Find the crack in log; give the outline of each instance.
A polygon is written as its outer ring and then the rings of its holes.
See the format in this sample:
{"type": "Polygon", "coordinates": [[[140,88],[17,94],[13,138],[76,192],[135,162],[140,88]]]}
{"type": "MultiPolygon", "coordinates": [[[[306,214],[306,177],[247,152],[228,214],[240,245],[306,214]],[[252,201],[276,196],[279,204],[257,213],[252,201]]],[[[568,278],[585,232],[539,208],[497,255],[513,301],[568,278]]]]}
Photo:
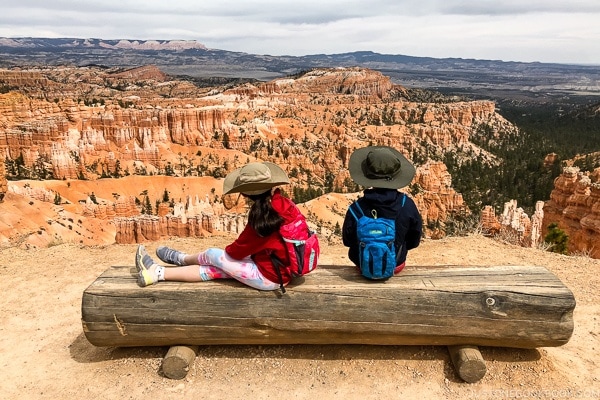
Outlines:
{"type": "Polygon", "coordinates": [[[116,314],[113,314],[113,315],[117,328],[122,336],[127,336],[127,334],[125,326],[122,321],[121,321],[117,318],[116,314]]]}

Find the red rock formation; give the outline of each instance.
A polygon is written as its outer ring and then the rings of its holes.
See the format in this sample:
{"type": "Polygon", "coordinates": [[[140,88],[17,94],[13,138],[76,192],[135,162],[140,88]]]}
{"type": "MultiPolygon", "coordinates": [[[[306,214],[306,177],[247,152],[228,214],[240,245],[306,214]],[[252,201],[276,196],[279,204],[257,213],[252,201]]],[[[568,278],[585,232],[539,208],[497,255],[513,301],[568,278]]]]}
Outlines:
{"type": "Polygon", "coordinates": [[[394,86],[389,78],[378,72],[356,67],[354,68],[344,68],[320,69],[311,71],[295,79],[289,78],[280,78],[259,86],[260,90],[266,94],[283,93],[320,93],[327,92],[338,95],[355,95],[361,97],[370,97],[372,96],[381,98],[388,97],[392,88],[394,86]]]}
{"type": "Polygon", "coordinates": [[[155,66],[144,66],[140,67],[134,68],[128,70],[116,73],[111,74],[111,78],[119,78],[141,80],[154,80],[159,82],[163,82],[167,79],[167,75],[155,66]]]}
{"type": "Polygon", "coordinates": [[[496,216],[495,211],[493,207],[487,204],[484,208],[481,213],[480,222],[482,229],[484,233],[489,235],[494,236],[500,233],[502,229],[502,226],[496,216]]]}
{"type": "Polygon", "coordinates": [[[600,258],[600,179],[600,167],[590,173],[583,173],[576,167],[567,167],[555,181],[553,190],[549,201],[544,204],[543,235],[547,234],[548,226],[552,223],[557,223],[559,228],[566,232],[569,238],[568,243],[568,251],[573,252],[581,252],[587,254],[594,258],[600,258]]]}
{"type": "Polygon", "coordinates": [[[483,231],[487,234],[495,236],[499,236],[512,243],[528,247],[537,247],[541,241],[541,229],[544,212],[543,213],[544,202],[540,201],[536,202],[535,211],[531,218],[526,214],[522,208],[518,207],[516,199],[505,203],[503,211],[499,219],[497,218],[493,209],[490,205],[483,208],[481,215],[480,222],[483,231]]]}
{"type": "Polygon", "coordinates": [[[543,230],[544,207],[545,203],[541,201],[537,201],[535,207],[535,211],[531,218],[531,230],[530,239],[529,243],[531,247],[536,247],[543,242],[542,234],[543,230]]]}
{"type": "Polygon", "coordinates": [[[42,188],[38,187],[32,187],[27,185],[22,188],[16,186],[12,186],[8,189],[13,193],[33,199],[49,203],[51,203],[54,201],[56,194],[55,192],[42,188]]]}
{"type": "Polygon", "coordinates": [[[117,217],[130,217],[140,215],[140,212],[135,202],[135,197],[131,196],[121,196],[113,203],[106,202],[99,204],[94,203],[89,196],[83,206],[83,215],[86,216],[106,220],[106,219],[111,220],[117,217]]]}
{"type": "Polygon", "coordinates": [[[147,215],[133,218],[116,218],[113,220],[116,230],[115,243],[139,243],[149,241],[157,241],[169,237],[206,237],[218,234],[224,234],[228,233],[239,234],[245,225],[246,221],[245,217],[237,214],[216,216],[214,215],[199,215],[191,218],[183,217],[176,217],[171,214],[160,217],[147,215]]]}
{"type": "Polygon", "coordinates": [[[468,211],[461,194],[456,192],[451,186],[451,176],[442,162],[431,162],[417,169],[417,173],[412,183],[409,187],[417,206],[420,211],[427,234],[433,238],[439,238],[445,236],[444,225],[454,213],[464,213],[468,211]]]}
{"type": "Polygon", "coordinates": [[[0,70],[0,81],[4,83],[8,87],[25,87],[40,88],[49,87],[55,84],[54,82],[50,80],[40,70],[33,71],[5,70],[0,70]]]}

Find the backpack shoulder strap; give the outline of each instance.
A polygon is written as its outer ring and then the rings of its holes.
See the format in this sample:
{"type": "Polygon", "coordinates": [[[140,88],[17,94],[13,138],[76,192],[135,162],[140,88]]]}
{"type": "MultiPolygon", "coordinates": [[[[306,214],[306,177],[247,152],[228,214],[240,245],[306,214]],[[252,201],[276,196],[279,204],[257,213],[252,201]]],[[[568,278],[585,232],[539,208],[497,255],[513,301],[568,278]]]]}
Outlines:
{"type": "Polygon", "coordinates": [[[361,208],[356,201],[350,205],[349,210],[353,216],[357,221],[359,220],[359,216],[357,216],[357,214],[358,213],[360,216],[360,217],[364,216],[364,214],[361,208]],[[354,207],[357,211],[356,214],[353,210],[354,207]]]}
{"type": "Polygon", "coordinates": [[[405,193],[403,193],[402,204],[401,202],[401,207],[404,207],[404,205],[406,201],[406,197],[407,197],[405,193]]]}
{"type": "Polygon", "coordinates": [[[270,255],[271,261],[273,265],[277,275],[282,293],[283,294],[285,294],[286,290],[283,283],[283,280],[281,272],[281,268],[284,268],[283,262],[272,252],[270,255]]]}

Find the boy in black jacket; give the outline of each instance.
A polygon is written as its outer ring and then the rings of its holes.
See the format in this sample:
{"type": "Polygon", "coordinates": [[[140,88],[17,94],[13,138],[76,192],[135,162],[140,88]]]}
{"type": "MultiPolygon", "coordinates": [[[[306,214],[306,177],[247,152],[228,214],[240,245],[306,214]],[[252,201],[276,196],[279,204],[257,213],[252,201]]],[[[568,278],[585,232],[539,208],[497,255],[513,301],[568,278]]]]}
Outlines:
{"type": "MultiPolygon", "coordinates": [[[[422,218],[413,200],[405,194],[397,190],[408,185],[414,177],[416,171],[414,166],[399,151],[387,146],[371,146],[356,150],[351,156],[349,162],[349,172],[354,182],[364,187],[364,195],[356,201],[365,215],[373,215],[373,209],[379,218],[387,218],[395,221],[395,238],[396,266],[394,270],[394,275],[398,273],[404,268],[408,250],[415,248],[419,245],[422,234],[422,218]]],[[[349,248],[348,255],[350,259],[355,265],[360,266],[359,243],[357,235],[357,221],[349,209],[346,214],[342,230],[343,244],[349,248]]]]}

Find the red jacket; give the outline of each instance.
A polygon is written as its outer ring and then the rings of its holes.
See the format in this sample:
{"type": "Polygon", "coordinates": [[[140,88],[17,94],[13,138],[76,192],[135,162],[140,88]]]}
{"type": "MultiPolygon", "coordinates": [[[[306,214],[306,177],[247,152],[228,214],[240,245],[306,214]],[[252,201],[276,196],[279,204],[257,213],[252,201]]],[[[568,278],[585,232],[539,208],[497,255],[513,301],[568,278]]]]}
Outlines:
{"type": "MultiPolygon", "coordinates": [[[[250,256],[264,277],[270,281],[275,283],[279,283],[278,276],[270,257],[273,252],[285,265],[289,265],[289,259],[282,239],[278,231],[274,232],[266,237],[262,237],[249,225],[247,225],[236,240],[225,248],[226,253],[233,258],[239,260],[244,258],[250,256]]],[[[285,223],[293,221],[300,211],[291,200],[281,195],[279,189],[276,189],[272,196],[271,203],[273,208],[283,219],[285,223]]],[[[283,283],[288,283],[291,279],[291,274],[289,269],[282,269],[281,272],[283,283]]]]}

